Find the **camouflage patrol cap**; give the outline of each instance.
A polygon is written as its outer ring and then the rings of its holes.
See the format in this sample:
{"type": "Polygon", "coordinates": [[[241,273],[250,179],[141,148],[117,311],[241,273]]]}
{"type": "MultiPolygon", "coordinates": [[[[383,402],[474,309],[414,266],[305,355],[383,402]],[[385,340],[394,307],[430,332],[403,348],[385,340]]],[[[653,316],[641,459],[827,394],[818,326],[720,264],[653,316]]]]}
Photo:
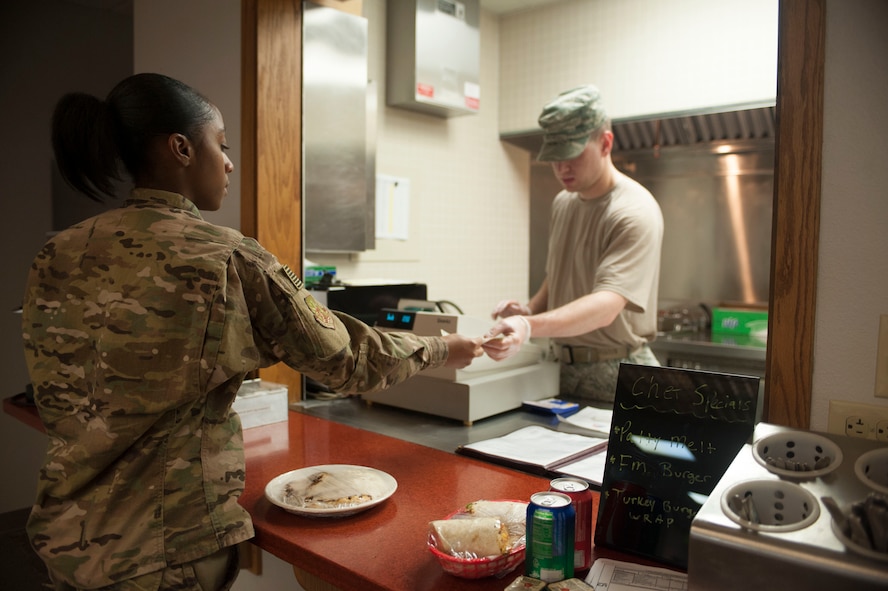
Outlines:
{"type": "Polygon", "coordinates": [[[579,156],[585,147],[590,135],[606,121],[607,117],[598,88],[592,85],[587,85],[563,92],[544,107],[538,121],[544,132],[543,145],[536,159],[543,162],[568,160],[579,156]]]}

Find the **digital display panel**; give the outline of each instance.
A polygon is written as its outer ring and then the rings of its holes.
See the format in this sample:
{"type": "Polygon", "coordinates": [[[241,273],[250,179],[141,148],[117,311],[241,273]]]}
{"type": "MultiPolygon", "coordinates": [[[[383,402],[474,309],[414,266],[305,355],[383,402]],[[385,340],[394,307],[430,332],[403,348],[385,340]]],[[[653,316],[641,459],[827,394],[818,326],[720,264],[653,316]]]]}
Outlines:
{"type": "Polygon", "coordinates": [[[409,331],[413,329],[416,313],[415,311],[409,311],[390,309],[383,309],[380,313],[377,319],[376,326],[386,328],[409,331]]]}

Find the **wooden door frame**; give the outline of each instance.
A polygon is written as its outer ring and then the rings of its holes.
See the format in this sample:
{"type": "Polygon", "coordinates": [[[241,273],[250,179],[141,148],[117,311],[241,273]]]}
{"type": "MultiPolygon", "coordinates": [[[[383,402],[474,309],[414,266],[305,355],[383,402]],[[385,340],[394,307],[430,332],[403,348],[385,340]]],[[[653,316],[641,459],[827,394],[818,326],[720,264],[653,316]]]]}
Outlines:
{"type": "Polygon", "coordinates": [[[817,274],[821,191],[826,0],[780,0],[778,22],[777,125],[775,152],[775,189],[772,234],[768,340],[766,358],[766,405],[762,418],[770,423],[804,429],[810,427],[814,354],[817,274]]]}
{"type": "MultiPolygon", "coordinates": [[[[302,44],[302,2],[298,0],[242,0],[242,147],[241,225],[243,234],[253,237],[298,274],[302,275],[302,139],[301,116],[302,78],[301,48],[302,44]]],[[[303,382],[301,374],[280,363],[259,371],[261,379],[287,385],[290,403],[302,399],[303,382]]]]}

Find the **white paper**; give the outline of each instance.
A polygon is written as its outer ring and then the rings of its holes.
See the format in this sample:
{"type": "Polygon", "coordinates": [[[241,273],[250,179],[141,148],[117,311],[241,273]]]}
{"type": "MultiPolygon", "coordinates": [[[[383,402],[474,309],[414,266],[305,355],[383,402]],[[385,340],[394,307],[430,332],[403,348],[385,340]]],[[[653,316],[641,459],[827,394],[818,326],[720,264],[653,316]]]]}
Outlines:
{"type": "Polygon", "coordinates": [[[687,575],[682,573],[663,568],[651,567],[633,563],[600,558],[593,563],[585,581],[597,591],[687,591],[687,575]]]}
{"type": "Polygon", "coordinates": [[[376,175],[376,211],[375,222],[376,238],[402,240],[407,240],[409,233],[409,203],[410,183],[409,179],[384,175],[376,175]]]}
{"type": "Polygon", "coordinates": [[[593,407],[584,407],[578,412],[566,417],[560,417],[562,421],[585,429],[603,433],[609,433],[610,431],[613,413],[613,409],[605,409],[593,407]]]}
{"type": "Polygon", "coordinates": [[[581,459],[575,462],[557,468],[557,472],[567,475],[581,478],[593,484],[600,486],[603,480],[608,455],[607,455],[606,448],[593,455],[581,459]]]}
{"type": "Polygon", "coordinates": [[[563,459],[598,445],[607,443],[607,439],[555,431],[544,427],[536,426],[529,426],[517,430],[508,435],[463,446],[489,455],[547,467],[563,459]]]}

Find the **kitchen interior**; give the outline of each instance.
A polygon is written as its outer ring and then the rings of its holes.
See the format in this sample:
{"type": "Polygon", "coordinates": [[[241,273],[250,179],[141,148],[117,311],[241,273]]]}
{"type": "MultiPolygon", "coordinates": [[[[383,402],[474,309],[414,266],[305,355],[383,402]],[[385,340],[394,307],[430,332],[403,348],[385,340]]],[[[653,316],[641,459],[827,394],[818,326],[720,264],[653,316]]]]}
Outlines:
{"type": "MultiPolygon", "coordinates": [[[[365,31],[359,27],[362,19],[334,11],[308,10],[305,14],[303,94],[305,165],[304,174],[306,277],[323,303],[373,323],[383,308],[398,308],[398,300],[444,300],[449,306],[426,306],[426,313],[463,314],[463,306],[472,305],[473,312],[460,319],[462,332],[481,335],[489,324],[473,304],[433,285],[434,298],[427,295],[424,282],[383,279],[379,285],[362,276],[376,259],[387,261],[386,248],[408,248],[416,222],[411,217],[410,179],[378,175],[376,137],[380,107],[411,110],[432,118],[470,118],[478,116],[482,84],[480,11],[484,4],[424,0],[386,5],[387,36],[386,43],[384,102],[373,82],[365,93],[365,31]],[[415,86],[437,89],[433,97],[414,92],[415,86]]],[[[764,405],[775,128],[774,87],[765,88],[757,100],[706,105],[689,111],[614,118],[614,164],[653,191],[664,213],[665,229],[659,296],[660,337],[651,346],[663,365],[757,376],[761,379],[759,415],[764,405]],[[757,314],[757,329],[711,322],[713,308],[757,314]]],[[[534,161],[542,138],[537,129],[500,133],[501,140],[522,150],[529,163],[528,283],[519,300],[534,292],[544,278],[549,206],[560,188],[548,165],[534,161]]],[[[451,389],[435,380],[424,386],[430,391],[420,400],[406,387],[364,399],[471,422],[519,406],[523,396],[552,394],[545,377],[508,375],[515,365],[502,363],[502,385],[489,395],[502,402],[470,417],[463,410],[440,408],[451,389]],[[526,387],[516,392],[518,381],[526,387]]],[[[759,13],[758,28],[776,37],[775,22],[763,25],[770,13],[759,13]]],[[[487,396],[468,383],[466,397],[487,396]]],[[[497,300],[487,295],[487,307],[497,300]]],[[[760,69],[775,66],[772,59],[760,69]]]]}
{"type": "MultiPolygon", "coordinates": [[[[541,105],[570,80],[552,71],[551,59],[540,65],[517,50],[523,41],[531,52],[542,44],[565,45],[554,32],[528,44],[534,26],[547,30],[556,15],[560,26],[567,27],[573,10],[594,7],[596,16],[608,16],[600,2],[553,2],[496,12],[482,1],[479,26],[481,106],[478,112],[448,117],[385,105],[387,59],[382,41],[389,3],[364,1],[368,30],[368,75],[377,80],[375,117],[366,118],[369,137],[376,137],[376,154],[361,153],[356,159],[374,159],[377,174],[410,181],[411,194],[407,239],[378,239],[374,249],[357,251],[311,246],[306,228],[305,257],[319,266],[336,266],[337,277],[373,284],[377,278],[415,280],[428,286],[428,299],[453,301],[470,316],[482,318],[497,299],[531,294],[539,280],[545,245],[545,211],[554,193],[548,168],[533,163],[535,115],[541,105]],[[536,84],[509,86],[531,74],[536,84]],[[463,154],[456,160],[447,153],[455,149],[463,154]],[[477,236],[492,238],[480,246],[477,236]],[[528,227],[526,235],[513,229],[528,227]]],[[[651,72],[622,69],[635,75],[622,86],[605,84],[612,69],[600,70],[595,80],[614,101],[615,134],[619,143],[614,162],[623,170],[648,186],[661,202],[667,222],[661,282],[661,337],[654,346],[663,364],[765,376],[765,335],[715,334],[711,326],[711,309],[722,304],[763,308],[768,304],[776,121],[773,97],[716,97],[694,105],[682,105],[670,91],[655,97],[636,88],[651,72]],[[638,104],[638,96],[660,105],[638,104]]],[[[861,335],[873,323],[843,310],[832,324],[818,316],[819,334],[830,333],[830,343],[818,340],[818,360],[836,359],[817,374],[824,385],[813,397],[810,427],[826,431],[829,400],[847,395],[849,402],[872,402],[873,336],[862,349],[846,333],[849,319],[861,335]]],[[[844,236],[822,243],[822,302],[863,301],[859,307],[884,314],[885,309],[868,298],[884,292],[884,274],[848,262],[862,258],[846,241],[867,240],[865,248],[884,243],[884,236],[864,223],[862,233],[859,219],[844,221],[836,168],[824,176],[825,188],[835,191],[831,206],[825,203],[825,212],[837,217],[844,236]],[[849,294],[840,287],[854,271],[851,283],[870,288],[849,294]]],[[[140,22],[158,26],[163,11],[176,9],[161,2],[152,8],[135,0],[136,64],[173,58],[147,52],[139,43],[140,22]]],[[[16,442],[28,441],[36,454],[6,459],[17,473],[33,473],[41,439],[4,417],[16,442]]],[[[835,25],[832,40],[854,46],[854,35],[839,26],[863,25],[867,12],[827,2],[828,12],[846,16],[835,25]]],[[[656,27],[637,14],[634,58],[660,43],[656,27]]],[[[230,128],[236,129],[237,104],[228,93],[219,100],[230,128]]],[[[873,121],[861,122],[846,112],[841,122],[868,138],[873,121]]],[[[217,216],[222,224],[239,225],[235,198],[217,216]]],[[[870,143],[854,147],[866,162],[881,149],[870,143]]],[[[225,23],[237,23],[238,1],[223,9],[225,23]]],[[[775,1],[746,6],[776,15],[775,1]]],[[[9,494],[15,508],[30,494],[24,489],[9,494]]],[[[567,58],[559,61],[575,75],[583,66],[567,58]]],[[[312,224],[310,195],[306,194],[306,226],[312,224]]],[[[682,79],[703,98],[711,89],[697,89],[693,80],[682,79]]],[[[23,259],[39,246],[29,236],[23,259]]],[[[863,207],[883,212],[884,205],[864,201],[863,207]]],[[[14,383],[23,382],[22,367],[15,367],[14,383]]],[[[764,62],[773,80],[775,61],[764,62]]],[[[17,331],[12,317],[4,333],[17,331]]],[[[726,33],[707,31],[707,40],[726,33]]],[[[725,49],[726,58],[744,53],[725,49]]],[[[767,47],[776,56],[776,38],[767,47]]],[[[16,307],[17,287],[8,307],[16,307]]],[[[672,76],[694,77],[672,69],[672,76]]],[[[609,18],[627,20],[626,12],[609,18]]],[[[881,17],[885,11],[866,5],[881,17]]],[[[663,23],[662,13],[650,19],[663,23]]],[[[7,357],[16,355],[14,342],[7,357]]],[[[365,187],[380,185],[365,179],[365,187]]],[[[204,75],[220,77],[218,70],[204,75]]]]}

